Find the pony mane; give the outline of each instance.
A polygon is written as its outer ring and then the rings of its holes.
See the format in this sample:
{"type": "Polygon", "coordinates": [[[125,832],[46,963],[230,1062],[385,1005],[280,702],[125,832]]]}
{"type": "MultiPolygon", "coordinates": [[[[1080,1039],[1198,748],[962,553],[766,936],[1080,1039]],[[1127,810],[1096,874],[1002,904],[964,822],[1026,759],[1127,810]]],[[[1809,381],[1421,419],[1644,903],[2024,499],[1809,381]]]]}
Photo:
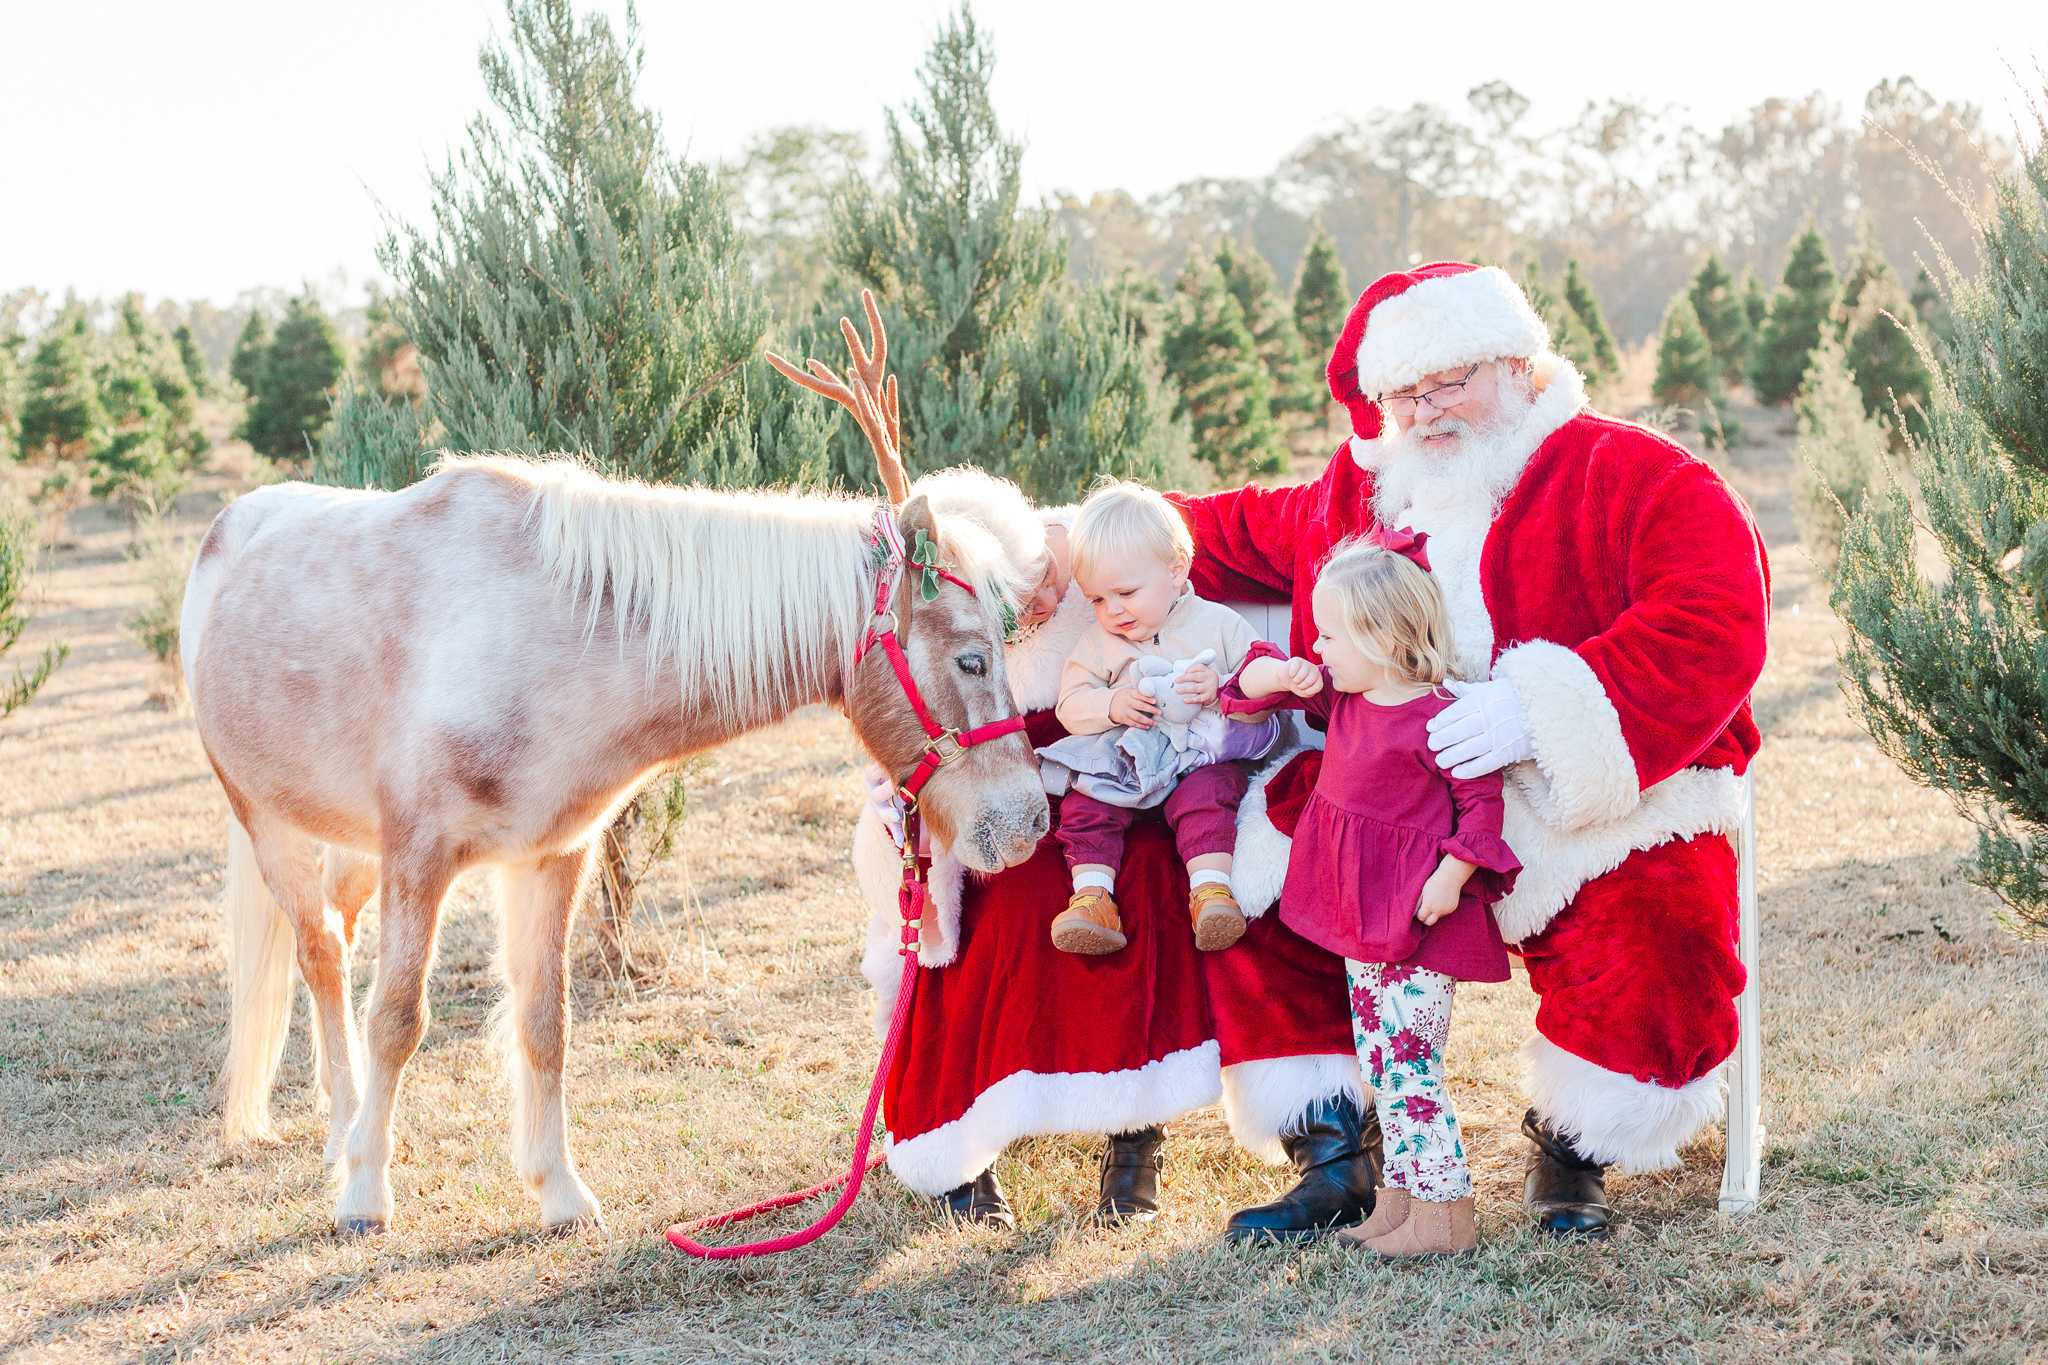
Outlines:
{"type": "MultiPolygon", "coordinates": [[[[593,637],[609,604],[622,647],[633,629],[645,630],[650,674],[673,661],[686,698],[730,722],[785,712],[818,697],[843,674],[871,611],[875,584],[869,538],[877,503],[838,494],[712,490],[658,486],[603,477],[573,460],[479,455],[443,457],[435,469],[486,469],[534,490],[527,521],[536,527],[544,572],[586,617],[586,634],[593,637]]],[[[1014,572],[993,535],[955,517],[939,524],[941,542],[953,571],[984,588],[976,600],[999,635],[1002,603],[1015,600],[1014,572]]]]}

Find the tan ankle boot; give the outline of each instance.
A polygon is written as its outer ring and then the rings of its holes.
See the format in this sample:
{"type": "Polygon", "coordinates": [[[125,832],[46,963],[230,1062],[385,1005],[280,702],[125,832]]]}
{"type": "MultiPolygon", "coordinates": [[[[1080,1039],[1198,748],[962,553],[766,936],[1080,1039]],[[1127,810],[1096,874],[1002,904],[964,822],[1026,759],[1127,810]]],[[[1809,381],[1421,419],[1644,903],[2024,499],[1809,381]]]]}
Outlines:
{"type": "Polygon", "coordinates": [[[1217,883],[1205,883],[1192,890],[1190,897],[1190,913],[1196,936],[1197,948],[1202,951],[1218,951],[1232,946],[1245,932],[1246,920],[1241,909],[1228,888],[1217,883]]]}
{"type": "Polygon", "coordinates": [[[1055,947],[1063,951],[1089,955],[1103,955],[1126,947],[1127,939],[1122,932],[1118,908],[1109,893],[1096,886],[1073,892],[1067,907],[1052,923],[1051,934],[1055,947]]]}
{"type": "Polygon", "coordinates": [[[1352,1246],[1361,1245],[1391,1233],[1405,1222],[1410,1215],[1411,1199],[1408,1190],[1396,1187],[1382,1187],[1376,1191],[1373,1212],[1361,1226],[1338,1233],[1338,1240],[1352,1246]]]}
{"type": "Polygon", "coordinates": [[[1419,1256],[1460,1255],[1477,1249],[1473,1198],[1468,1196],[1454,1201],[1432,1201],[1410,1199],[1407,1219],[1386,1235],[1366,1242],[1367,1247],[1382,1256],[1395,1258],[1419,1256]]]}

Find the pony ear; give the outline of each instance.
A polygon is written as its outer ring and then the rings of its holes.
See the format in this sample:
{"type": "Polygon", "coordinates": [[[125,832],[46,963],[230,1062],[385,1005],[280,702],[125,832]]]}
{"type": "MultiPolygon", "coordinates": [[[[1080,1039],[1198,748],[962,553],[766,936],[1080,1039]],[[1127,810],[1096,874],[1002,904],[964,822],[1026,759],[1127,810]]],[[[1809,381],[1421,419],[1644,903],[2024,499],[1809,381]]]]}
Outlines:
{"type": "Polygon", "coordinates": [[[916,531],[923,530],[931,541],[937,542],[936,519],[931,509],[928,495],[919,493],[902,506],[898,513],[898,524],[900,532],[906,545],[914,544],[916,531]]]}

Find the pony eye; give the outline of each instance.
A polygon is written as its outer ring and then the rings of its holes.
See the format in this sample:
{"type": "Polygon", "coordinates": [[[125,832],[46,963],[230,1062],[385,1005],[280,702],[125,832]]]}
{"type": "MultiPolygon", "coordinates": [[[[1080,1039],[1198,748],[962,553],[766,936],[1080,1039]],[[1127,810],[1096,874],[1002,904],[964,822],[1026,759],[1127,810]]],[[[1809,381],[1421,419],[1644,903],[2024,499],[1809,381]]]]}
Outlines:
{"type": "Polygon", "coordinates": [[[963,673],[978,677],[986,674],[987,662],[984,656],[977,652],[967,652],[956,657],[956,664],[963,673]]]}

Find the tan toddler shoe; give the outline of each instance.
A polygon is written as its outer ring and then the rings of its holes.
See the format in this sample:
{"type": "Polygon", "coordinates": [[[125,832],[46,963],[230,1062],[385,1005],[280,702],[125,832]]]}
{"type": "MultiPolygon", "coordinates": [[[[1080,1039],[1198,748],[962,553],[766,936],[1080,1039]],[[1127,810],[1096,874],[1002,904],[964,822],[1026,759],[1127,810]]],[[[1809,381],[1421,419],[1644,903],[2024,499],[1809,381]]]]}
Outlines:
{"type": "Polygon", "coordinates": [[[1366,1247],[1383,1257],[1456,1256],[1475,1252],[1477,1244],[1474,1217],[1474,1199],[1468,1197],[1450,1201],[1409,1200],[1408,1217],[1389,1233],[1365,1243],[1366,1247]]]}
{"type": "Polygon", "coordinates": [[[1055,947],[1062,951],[1090,955],[1104,955],[1126,947],[1127,939],[1123,933],[1116,903],[1108,892],[1096,887],[1088,887],[1073,893],[1066,909],[1052,921],[1051,934],[1055,947]]]}
{"type": "Polygon", "coordinates": [[[1198,949],[1205,952],[1226,949],[1238,941],[1246,931],[1246,918],[1228,888],[1212,882],[1193,888],[1190,898],[1190,910],[1198,949]]]}
{"type": "Polygon", "coordinates": [[[1406,1189],[1395,1187],[1381,1187],[1376,1191],[1373,1212],[1362,1226],[1338,1232],[1337,1237],[1339,1242],[1351,1247],[1359,1246],[1391,1233],[1408,1219],[1412,1199],[1406,1189]]]}

